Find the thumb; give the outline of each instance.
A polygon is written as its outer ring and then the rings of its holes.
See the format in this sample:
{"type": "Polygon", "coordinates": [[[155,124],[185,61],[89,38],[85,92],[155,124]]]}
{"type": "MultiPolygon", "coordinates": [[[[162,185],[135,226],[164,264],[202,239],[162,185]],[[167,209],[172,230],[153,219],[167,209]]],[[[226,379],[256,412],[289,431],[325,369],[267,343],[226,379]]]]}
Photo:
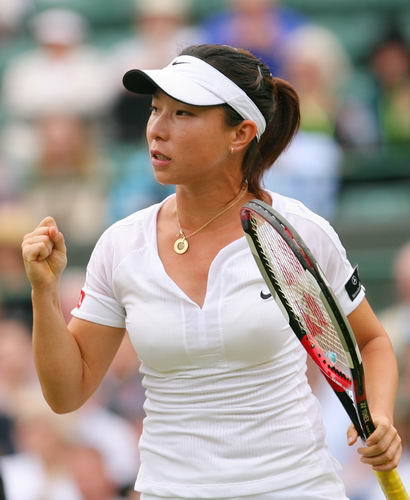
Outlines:
{"type": "Polygon", "coordinates": [[[356,443],[357,440],[359,436],[353,424],[351,424],[348,429],[347,432],[347,443],[350,447],[351,446],[356,443]]]}
{"type": "Polygon", "coordinates": [[[66,250],[65,242],[63,233],[59,231],[56,225],[53,225],[49,230],[49,236],[53,242],[54,244],[54,248],[58,251],[65,252],[66,250]]]}

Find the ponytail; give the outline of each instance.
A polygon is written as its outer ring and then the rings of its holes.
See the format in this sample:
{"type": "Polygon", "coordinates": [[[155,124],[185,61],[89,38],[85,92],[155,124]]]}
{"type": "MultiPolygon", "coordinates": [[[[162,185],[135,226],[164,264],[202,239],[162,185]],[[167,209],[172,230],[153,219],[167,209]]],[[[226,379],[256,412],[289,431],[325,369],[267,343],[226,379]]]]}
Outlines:
{"type": "Polygon", "coordinates": [[[298,129],[300,124],[300,116],[299,99],[297,94],[293,87],[287,82],[279,78],[271,77],[271,81],[274,106],[272,114],[269,121],[267,121],[267,128],[256,145],[258,158],[257,163],[250,166],[247,180],[249,185],[249,190],[259,196],[262,190],[261,183],[262,176],[266,170],[270,168],[283,151],[287,148],[298,129]]]}

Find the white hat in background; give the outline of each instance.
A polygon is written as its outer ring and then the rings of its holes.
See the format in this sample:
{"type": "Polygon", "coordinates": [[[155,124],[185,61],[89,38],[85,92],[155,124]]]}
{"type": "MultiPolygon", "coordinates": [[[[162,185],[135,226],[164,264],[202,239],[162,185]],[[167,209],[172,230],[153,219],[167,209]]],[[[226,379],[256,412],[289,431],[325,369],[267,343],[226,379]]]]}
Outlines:
{"type": "Polygon", "coordinates": [[[136,3],[137,14],[141,16],[160,16],[183,17],[189,12],[190,5],[189,0],[138,0],[136,3]]]}
{"type": "Polygon", "coordinates": [[[34,37],[39,43],[46,44],[52,44],[75,45],[81,43],[85,38],[87,30],[87,24],[84,18],[76,12],[66,9],[48,9],[34,16],[31,21],[31,25],[34,37]]]}

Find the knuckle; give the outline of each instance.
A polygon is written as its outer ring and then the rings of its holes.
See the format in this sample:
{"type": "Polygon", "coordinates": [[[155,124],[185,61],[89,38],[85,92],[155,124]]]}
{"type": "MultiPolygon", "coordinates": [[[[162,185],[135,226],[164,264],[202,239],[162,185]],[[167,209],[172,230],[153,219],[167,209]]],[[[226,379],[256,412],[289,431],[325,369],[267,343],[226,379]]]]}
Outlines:
{"type": "Polygon", "coordinates": [[[378,455],[383,453],[384,451],[380,443],[377,443],[373,445],[372,450],[373,454],[378,455]]]}

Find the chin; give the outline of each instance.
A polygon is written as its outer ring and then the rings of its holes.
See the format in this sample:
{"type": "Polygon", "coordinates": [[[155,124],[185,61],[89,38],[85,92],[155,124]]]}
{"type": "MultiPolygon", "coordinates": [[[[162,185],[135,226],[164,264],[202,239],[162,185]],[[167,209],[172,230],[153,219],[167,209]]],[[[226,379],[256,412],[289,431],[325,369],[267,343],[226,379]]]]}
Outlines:
{"type": "Polygon", "coordinates": [[[161,172],[154,170],[154,177],[157,183],[161,184],[162,185],[174,185],[177,183],[174,178],[163,171],[161,172]]]}

